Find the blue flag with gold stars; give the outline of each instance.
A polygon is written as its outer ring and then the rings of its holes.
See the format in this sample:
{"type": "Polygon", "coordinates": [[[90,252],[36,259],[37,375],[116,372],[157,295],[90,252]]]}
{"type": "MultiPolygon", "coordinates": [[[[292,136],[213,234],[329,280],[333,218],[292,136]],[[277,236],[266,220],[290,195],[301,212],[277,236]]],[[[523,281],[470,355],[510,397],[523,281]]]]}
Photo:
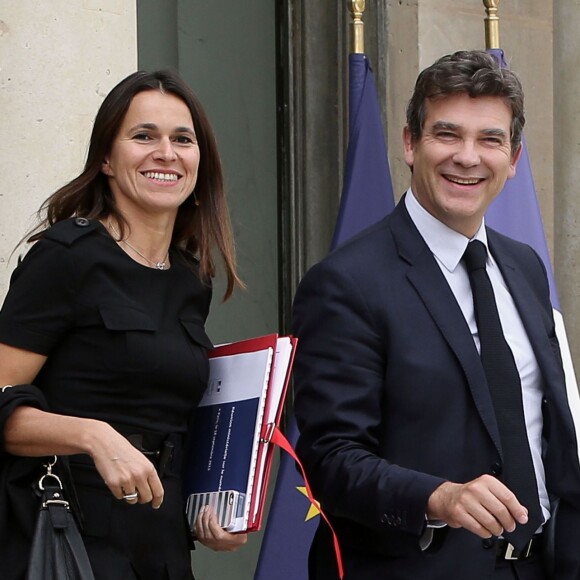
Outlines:
{"type": "MultiPolygon", "coordinates": [[[[379,103],[372,71],[367,57],[362,54],[350,54],[349,59],[349,140],[341,201],[332,244],[333,249],[364,229],[380,220],[394,208],[394,199],[379,103]]],[[[318,509],[307,500],[304,484],[291,458],[285,454],[281,458],[280,467],[260,554],[255,580],[270,580],[277,577],[286,580],[306,580],[308,576],[307,565],[309,547],[320,519],[318,509]]],[[[298,435],[296,423],[293,419],[287,437],[295,445],[298,435]]]]}

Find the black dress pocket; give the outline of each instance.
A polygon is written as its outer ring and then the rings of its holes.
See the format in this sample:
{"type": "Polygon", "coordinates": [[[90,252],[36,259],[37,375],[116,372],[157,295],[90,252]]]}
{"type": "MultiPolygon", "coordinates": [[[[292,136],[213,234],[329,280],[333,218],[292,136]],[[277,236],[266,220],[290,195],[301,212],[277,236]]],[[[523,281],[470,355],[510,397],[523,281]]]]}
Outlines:
{"type": "Polygon", "coordinates": [[[104,348],[104,366],[111,370],[138,372],[149,372],[159,367],[159,359],[157,355],[156,340],[157,328],[154,322],[147,313],[133,306],[115,305],[100,305],[99,310],[104,325],[107,330],[107,343],[104,348]]]}

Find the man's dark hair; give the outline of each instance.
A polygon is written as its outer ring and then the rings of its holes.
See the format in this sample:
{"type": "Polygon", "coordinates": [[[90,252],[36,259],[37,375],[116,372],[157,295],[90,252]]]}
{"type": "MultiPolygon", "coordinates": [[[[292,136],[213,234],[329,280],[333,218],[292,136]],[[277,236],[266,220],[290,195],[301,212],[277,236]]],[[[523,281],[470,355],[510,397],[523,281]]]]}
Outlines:
{"type": "Polygon", "coordinates": [[[496,96],[503,99],[512,112],[511,134],[510,138],[512,155],[516,152],[520,144],[522,132],[525,123],[523,90],[520,82],[516,75],[508,69],[502,68],[496,58],[484,51],[475,50],[471,51],[460,51],[442,57],[420,73],[417,79],[412,97],[407,108],[407,123],[413,142],[421,139],[426,113],[426,101],[438,99],[457,94],[466,94],[473,98],[484,96],[496,96]]]}

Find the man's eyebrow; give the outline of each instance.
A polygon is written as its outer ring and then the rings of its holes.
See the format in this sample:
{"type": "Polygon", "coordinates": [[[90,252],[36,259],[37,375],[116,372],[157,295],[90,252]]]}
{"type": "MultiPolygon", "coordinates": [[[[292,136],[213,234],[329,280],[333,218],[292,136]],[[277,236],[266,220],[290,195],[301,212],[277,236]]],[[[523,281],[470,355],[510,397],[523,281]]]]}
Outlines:
{"type": "Polygon", "coordinates": [[[482,134],[486,135],[487,136],[494,136],[501,137],[507,140],[508,136],[508,135],[506,131],[500,128],[490,128],[482,130],[482,134]]]}
{"type": "MultiPolygon", "coordinates": [[[[460,125],[447,121],[436,121],[432,126],[432,131],[458,131],[461,127],[460,125]]],[[[507,132],[504,129],[491,127],[481,130],[481,134],[488,136],[494,136],[501,137],[506,140],[509,137],[507,132]]]]}
{"type": "Polygon", "coordinates": [[[460,127],[461,126],[454,123],[446,121],[436,121],[432,126],[432,130],[449,130],[454,131],[459,129],[460,127]]]}

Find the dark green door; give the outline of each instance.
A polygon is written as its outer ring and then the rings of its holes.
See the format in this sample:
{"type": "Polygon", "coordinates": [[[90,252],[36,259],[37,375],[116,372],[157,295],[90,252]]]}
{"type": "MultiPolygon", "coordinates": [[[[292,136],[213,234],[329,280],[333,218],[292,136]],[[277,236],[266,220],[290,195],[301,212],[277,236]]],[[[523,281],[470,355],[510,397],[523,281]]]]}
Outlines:
{"type": "MultiPolygon", "coordinates": [[[[138,0],[138,27],[139,67],[145,69],[172,67],[177,69],[192,87],[204,105],[215,129],[225,171],[226,184],[236,238],[240,272],[248,288],[224,305],[219,302],[223,293],[220,279],[216,283],[213,306],[207,329],[215,344],[278,330],[278,211],[276,111],[276,3],[272,0],[245,0],[241,2],[229,0],[138,0]]],[[[201,546],[192,554],[193,569],[198,580],[219,580],[226,578],[249,580],[253,578],[262,533],[254,533],[244,548],[234,554],[214,553],[201,546]]]]}

